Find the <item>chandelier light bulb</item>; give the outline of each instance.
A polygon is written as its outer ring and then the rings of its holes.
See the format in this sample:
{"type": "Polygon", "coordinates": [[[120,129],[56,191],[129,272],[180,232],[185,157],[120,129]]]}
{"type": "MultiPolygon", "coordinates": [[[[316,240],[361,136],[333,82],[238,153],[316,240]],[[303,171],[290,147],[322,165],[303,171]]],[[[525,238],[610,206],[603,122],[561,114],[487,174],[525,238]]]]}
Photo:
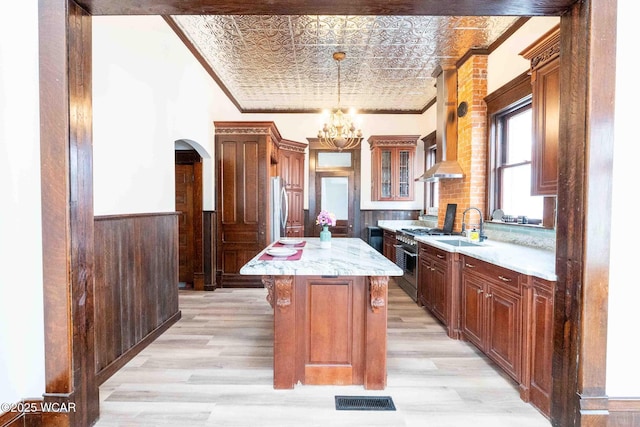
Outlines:
{"type": "Polygon", "coordinates": [[[323,121],[324,125],[318,132],[318,138],[321,144],[330,148],[336,148],[340,151],[344,149],[348,149],[358,145],[362,136],[362,131],[356,124],[356,112],[355,108],[351,108],[346,113],[341,109],[340,102],[340,75],[340,63],[347,55],[343,52],[334,52],[333,59],[338,63],[338,104],[336,109],[332,112],[323,112],[328,118],[323,121]]]}

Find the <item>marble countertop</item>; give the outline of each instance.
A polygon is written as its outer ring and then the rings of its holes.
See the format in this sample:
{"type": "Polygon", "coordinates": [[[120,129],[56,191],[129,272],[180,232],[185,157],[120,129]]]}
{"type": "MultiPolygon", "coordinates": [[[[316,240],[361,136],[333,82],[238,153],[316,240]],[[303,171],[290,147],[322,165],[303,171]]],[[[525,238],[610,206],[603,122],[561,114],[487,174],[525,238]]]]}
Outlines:
{"type": "Polygon", "coordinates": [[[416,240],[449,252],[455,252],[470,256],[514,271],[552,281],[556,281],[557,277],[555,273],[555,256],[554,252],[526,246],[492,240],[487,240],[476,246],[467,246],[457,247],[441,242],[441,240],[456,240],[460,239],[467,240],[462,236],[415,236],[416,240]]]}
{"type": "Polygon", "coordinates": [[[293,261],[289,260],[263,260],[259,259],[271,245],[262,251],[240,269],[240,274],[247,275],[314,275],[337,276],[401,276],[404,271],[362,240],[358,238],[332,238],[332,245],[330,249],[320,248],[319,238],[305,237],[306,244],[302,249],[302,256],[300,260],[293,261]]]}

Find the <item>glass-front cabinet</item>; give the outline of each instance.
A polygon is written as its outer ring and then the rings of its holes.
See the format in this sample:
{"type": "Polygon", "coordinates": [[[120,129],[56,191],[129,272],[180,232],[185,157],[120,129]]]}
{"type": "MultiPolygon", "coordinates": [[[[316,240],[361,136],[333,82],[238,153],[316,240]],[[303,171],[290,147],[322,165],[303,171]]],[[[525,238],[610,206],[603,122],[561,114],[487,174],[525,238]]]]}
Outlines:
{"type": "Polygon", "coordinates": [[[372,135],[368,140],[372,154],[372,201],[414,201],[413,181],[415,152],[419,135],[372,135]]]}

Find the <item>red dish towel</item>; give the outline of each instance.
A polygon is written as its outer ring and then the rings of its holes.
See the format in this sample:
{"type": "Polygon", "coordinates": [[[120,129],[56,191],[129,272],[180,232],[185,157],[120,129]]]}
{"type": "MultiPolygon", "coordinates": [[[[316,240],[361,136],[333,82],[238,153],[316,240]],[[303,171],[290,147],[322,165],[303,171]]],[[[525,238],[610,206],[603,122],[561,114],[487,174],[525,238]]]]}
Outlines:
{"type": "Polygon", "coordinates": [[[295,245],[285,245],[279,242],[276,242],[274,245],[273,243],[273,247],[292,247],[301,248],[305,246],[306,245],[306,241],[302,241],[302,242],[295,245]]]}
{"type": "Polygon", "coordinates": [[[302,255],[302,250],[297,250],[296,253],[287,257],[275,257],[265,253],[258,259],[260,260],[289,260],[291,261],[296,260],[300,260],[302,255]]]}

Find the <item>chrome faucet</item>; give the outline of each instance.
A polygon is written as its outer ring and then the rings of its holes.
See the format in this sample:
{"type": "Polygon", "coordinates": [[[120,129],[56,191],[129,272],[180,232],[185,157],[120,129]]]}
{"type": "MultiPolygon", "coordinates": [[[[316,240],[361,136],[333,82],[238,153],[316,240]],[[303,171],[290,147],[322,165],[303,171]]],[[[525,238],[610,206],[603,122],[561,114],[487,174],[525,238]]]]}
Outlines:
{"type": "Polygon", "coordinates": [[[480,209],[475,207],[470,207],[466,209],[465,209],[463,213],[462,220],[462,227],[461,231],[465,236],[466,234],[466,228],[465,217],[468,211],[472,210],[476,210],[478,213],[480,217],[480,225],[479,223],[480,231],[479,229],[480,236],[480,240],[481,242],[485,240],[486,236],[484,235],[483,226],[483,217],[482,213],[480,209]]]}

